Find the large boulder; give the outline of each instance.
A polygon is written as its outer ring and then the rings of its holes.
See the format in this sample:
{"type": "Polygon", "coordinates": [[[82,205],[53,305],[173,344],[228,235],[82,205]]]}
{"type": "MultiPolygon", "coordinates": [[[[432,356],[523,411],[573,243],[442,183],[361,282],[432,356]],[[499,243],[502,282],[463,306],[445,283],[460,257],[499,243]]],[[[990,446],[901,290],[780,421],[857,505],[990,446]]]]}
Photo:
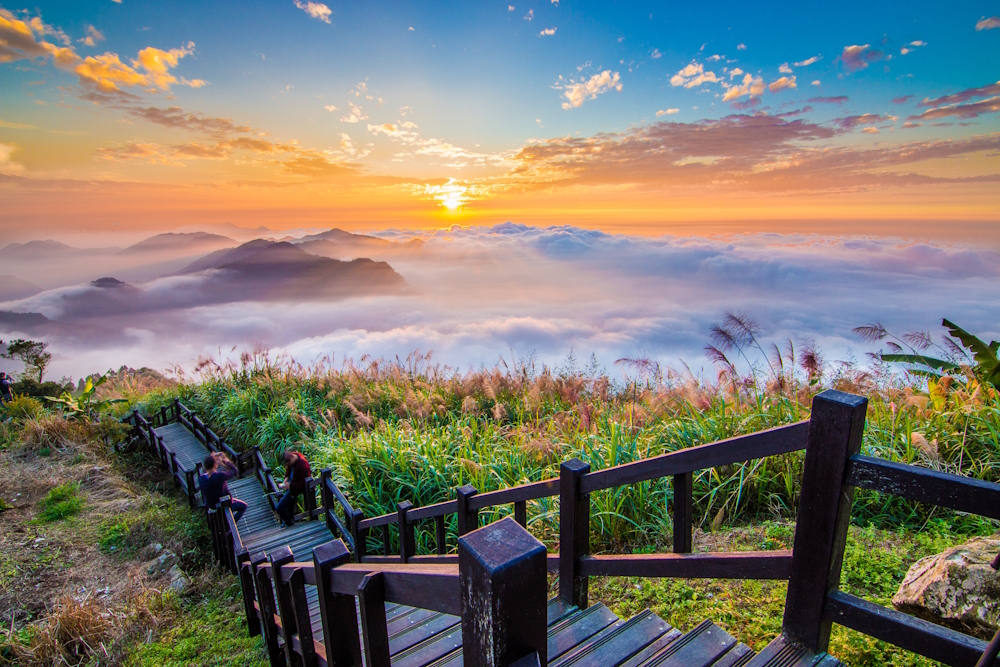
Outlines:
{"type": "Polygon", "coordinates": [[[1000,535],[987,538],[975,538],[961,545],[950,548],[941,553],[923,558],[910,567],[892,602],[898,610],[972,635],[989,638],[1000,624],[1000,573],[991,568],[991,563],[1000,551],[1000,535]]]}

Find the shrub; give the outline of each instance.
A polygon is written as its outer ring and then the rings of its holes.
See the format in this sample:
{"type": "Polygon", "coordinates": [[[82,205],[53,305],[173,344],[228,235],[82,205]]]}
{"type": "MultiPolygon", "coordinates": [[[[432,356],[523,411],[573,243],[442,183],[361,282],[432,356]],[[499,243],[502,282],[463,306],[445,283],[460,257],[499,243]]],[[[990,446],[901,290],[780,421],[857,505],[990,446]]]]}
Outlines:
{"type": "Polygon", "coordinates": [[[20,420],[38,417],[43,411],[43,406],[38,400],[30,396],[22,395],[18,395],[11,401],[3,405],[3,414],[16,420],[20,420]]]}

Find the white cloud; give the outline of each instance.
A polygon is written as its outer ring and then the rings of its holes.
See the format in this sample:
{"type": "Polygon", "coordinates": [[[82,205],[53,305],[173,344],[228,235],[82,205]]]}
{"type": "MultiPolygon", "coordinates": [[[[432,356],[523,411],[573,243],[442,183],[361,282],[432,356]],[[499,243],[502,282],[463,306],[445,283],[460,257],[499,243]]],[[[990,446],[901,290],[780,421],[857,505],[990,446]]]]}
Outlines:
{"type": "Polygon", "coordinates": [[[324,107],[328,112],[332,112],[336,111],[340,108],[336,106],[331,104],[332,105],[327,105],[324,107]]]}
{"type": "Polygon", "coordinates": [[[716,62],[725,58],[725,56],[717,54],[713,54],[707,58],[707,62],[716,62]]]}
{"type": "Polygon", "coordinates": [[[790,77],[782,77],[776,80],[769,85],[768,88],[771,93],[775,93],[785,89],[792,89],[797,88],[796,81],[796,76],[790,77]]]}
{"type": "Polygon", "coordinates": [[[811,83],[811,85],[816,86],[821,86],[821,81],[817,79],[818,80],[813,80],[811,83]]]}
{"type": "Polygon", "coordinates": [[[926,42],[919,40],[914,40],[909,43],[900,49],[900,54],[905,55],[920,47],[926,46],[926,42]]]}
{"type": "Polygon", "coordinates": [[[792,70],[786,62],[779,67],[779,72],[786,74],[791,74],[792,70]]]}
{"type": "Polygon", "coordinates": [[[330,18],[332,11],[326,4],[311,1],[303,2],[300,0],[294,0],[294,5],[308,14],[312,17],[327,23],[331,23],[330,18]]]}
{"type": "Polygon", "coordinates": [[[796,67],[803,67],[811,65],[817,62],[822,59],[822,55],[818,55],[809,58],[805,60],[792,63],[796,67]]]}
{"type": "Polygon", "coordinates": [[[551,28],[544,29],[540,31],[538,36],[551,36],[555,34],[557,29],[555,26],[551,28]]]}
{"type": "Polygon", "coordinates": [[[513,12],[515,10],[515,6],[511,5],[508,5],[508,10],[509,12],[513,12]]]}
{"type": "Polygon", "coordinates": [[[737,49],[743,51],[745,51],[747,48],[745,44],[741,43],[737,45],[737,49]]]}
{"type": "Polygon", "coordinates": [[[736,77],[737,76],[744,74],[744,71],[738,67],[735,68],[729,72],[729,78],[732,79],[736,77]]]}
{"type": "Polygon", "coordinates": [[[530,9],[528,13],[522,18],[529,21],[533,20],[533,9],[530,9]]]}
{"type": "Polygon", "coordinates": [[[870,127],[866,127],[862,129],[862,132],[868,134],[878,134],[879,132],[878,128],[871,126],[870,127]]]}
{"type": "Polygon", "coordinates": [[[724,102],[735,100],[748,95],[752,97],[758,97],[764,92],[765,86],[763,79],[759,77],[754,78],[751,74],[747,73],[744,77],[743,81],[741,85],[735,85],[728,89],[723,97],[724,102]]]}
{"type": "Polygon", "coordinates": [[[570,83],[559,87],[564,89],[564,95],[568,101],[562,104],[563,109],[579,108],[585,101],[594,99],[599,95],[614,90],[619,92],[623,89],[619,72],[612,73],[609,69],[592,76],[588,79],[570,83]]]}
{"type": "MultiPolygon", "coordinates": [[[[168,317],[145,317],[140,329],[131,313],[107,323],[107,334],[68,324],[52,337],[52,348],[61,352],[53,362],[52,375],[81,375],[123,364],[164,368],[176,363],[190,370],[200,356],[239,346],[233,357],[263,340],[275,355],[286,352],[306,366],[327,354],[339,362],[364,355],[404,358],[415,349],[435,350],[435,360],[462,370],[493,364],[500,355],[537,353],[539,363],[558,364],[572,348],[584,360],[592,353],[614,373],[613,360],[643,350],[666,366],[686,360],[697,373],[715,374],[701,353],[711,327],[727,310],[742,309],[762,324],[765,341],[815,339],[830,360],[847,358],[850,348],[860,358],[868,348],[850,333],[852,327],[876,320],[897,331],[938,329],[932,314],[944,312],[970,330],[996,337],[996,322],[978,304],[992,303],[1000,273],[1000,255],[994,251],[958,245],[802,235],[748,234],[725,238],[628,236],[566,226],[540,228],[508,223],[491,227],[457,227],[436,231],[408,230],[374,233],[393,241],[423,240],[420,251],[372,257],[388,261],[413,289],[410,295],[355,298],[321,302],[230,303],[206,308],[178,308],[168,317]]],[[[171,278],[136,286],[141,293],[171,304],[179,293],[197,293],[198,280],[171,278]]],[[[51,310],[61,296],[50,292],[18,303],[17,311],[51,310]]]]}
{"type": "Polygon", "coordinates": [[[654,59],[659,59],[662,57],[662,53],[656,48],[654,48],[651,53],[651,58],[654,59]]]}
{"type": "Polygon", "coordinates": [[[665,110],[658,110],[655,115],[659,117],[666,115],[671,115],[679,113],[679,108],[669,108],[665,110]]]}
{"type": "Polygon", "coordinates": [[[719,82],[720,80],[713,71],[705,71],[703,65],[696,62],[692,62],[675,74],[670,80],[671,85],[675,87],[682,86],[686,88],[691,88],[709,82],[719,82]]]}
{"type": "Polygon", "coordinates": [[[399,111],[401,116],[405,117],[408,114],[413,112],[413,109],[409,106],[402,106],[399,111]]]}
{"type": "Polygon", "coordinates": [[[353,103],[349,102],[350,112],[341,118],[342,122],[352,123],[357,123],[363,120],[367,120],[369,116],[364,112],[363,108],[353,103]]]}
{"type": "Polygon", "coordinates": [[[410,26],[408,27],[408,31],[414,31],[414,27],[410,26]]]}
{"type": "Polygon", "coordinates": [[[988,30],[993,29],[1000,28],[1000,16],[986,17],[984,16],[977,22],[975,27],[976,31],[988,30]]]}

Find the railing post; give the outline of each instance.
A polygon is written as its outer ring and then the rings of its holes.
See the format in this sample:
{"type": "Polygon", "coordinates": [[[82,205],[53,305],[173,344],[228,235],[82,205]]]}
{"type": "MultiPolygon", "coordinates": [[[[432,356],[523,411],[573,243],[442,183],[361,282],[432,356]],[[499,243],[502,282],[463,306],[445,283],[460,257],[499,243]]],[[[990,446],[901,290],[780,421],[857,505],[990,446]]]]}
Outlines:
{"type": "Polygon", "coordinates": [[[356,508],[349,519],[355,548],[354,557],[356,562],[360,563],[367,554],[367,538],[368,530],[360,527],[360,523],[364,517],[363,512],[356,508]]]}
{"type": "Polygon", "coordinates": [[[580,575],[580,559],[590,552],[590,495],[579,493],[581,477],[590,471],[590,466],[579,459],[572,459],[561,464],[560,471],[560,511],[559,596],[565,601],[582,609],[588,607],[588,577],[580,575]]]}
{"type": "Polygon", "coordinates": [[[446,554],[447,548],[446,539],[445,518],[442,514],[438,516],[434,517],[435,523],[436,551],[437,555],[442,555],[446,554]]]}
{"type": "Polygon", "coordinates": [[[380,572],[372,572],[365,576],[358,588],[358,596],[364,645],[365,667],[391,667],[390,652],[385,610],[384,575],[380,572]]]}
{"type": "Polygon", "coordinates": [[[232,500],[230,496],[225,496],[220,499],[219,510],[218,514],[221,526],[221,533],[223,540],[224,553],[223,563],[231,572],[235,573],[236,564],[235,555],[234,537],[230,528],[227,514],[232,517],[232,500]]]}
{"type": "Polygon", "coordinates": [[[828,592],[838,589],[853,497],[854,488],[843,484],[848,458],[858,453],[862,443],[868,399],[828,389],[813,398],[793,550],[793,556],[783,621],[783,632],[791,640],[817,652],[827,651],[832,623],[821,618],[828,592]]]}
{"type": "Polygon", "coordinates": [[[331,592],[331,571],[337,566],[350,560],[350,554],[345,544],[340,539],[317,546],[313,551],[314,570],[317,583],[318,596],[328,667],[348,667],[362,664],[362,659],[354,597],[331,592]]]}
{"type": "Polygon", "coordinates": [[[160,414],[161,426],[165,426],[168,422],[167,414],[167,410],[166,406],[161,406],[160,410],[160,414]]]}
{"type": "Polygon", "coordinates": [[[314,520],[313,512],[316,508],[315,486],[313,484],[315,478],[307,477],[305,481],[305,489],[303,495],[303,510],[306,514],[306,521],[314,520]]]}
{"type": "Polygon", "coordinates": [[[301,568],[297,568],[292,572],[288,583],[299,642],[302,665],[306,667],[317,667],[318,663],[313,634],[304,572],[301,568]]]}
{"type": "MultiPolygon", "coordinates": [[[[327,528],[332,534],[335,534],[335,525],[331,518],[329,513],[335,508],[333,495],[329,488],[332,478],[332,472],[330,468],[326,468],[321,471],[320,484],[320,490],[321,504],[324,511],[323,516],[324,521],[327,528]]],[[[347,521],[350,522],[350,517],[347,517],[347,521]]]]}
{"type": "Polygon", "coordinates": [[[176,453],[172,451],[169,453],[170,463],[170,468],[172,475],[173,481],[175,486],[179,487],[180,483],[177,475],[179,468],[176,458],[176,453]]]}
{"type": "Polygon", "coordinates": [[[281,649],[278,640],[277,629],[274,619],[276,611],[273,590],[268,574],[266,554],[262,552],[251,557],[251,568],[256,586],[258,605],[261,624],[270,663],[272,667],[283,667],[285,663],[285,655],[281,649]]]}
{"type": "Polygon", "coordinates": [[[178,398],[175,398],[172,403],[172,407],[174,415],[175,420],[179,421],[180,416],[181,412],[180,407],[180,403],[178,398]]]}
{"type": "Polygon", "coordinates": [[[526,528],[527,522],[526,501],[518,501],[514,503],[514,513],[515,521],[523,527],[526,528]]]}
{"type": "Polygon", "coordinates": [[[381,528],[383,547],[383,555],[389,556],[391,551],[390,546],[390,533],[389,524],[383,524],[381,528]]]}
{"type": "Polygon", "coordinates": [[[464,666],[469,667],[504,667],[524,657],[535,655],[540,666],[547,663],[546,597],[547,587],[545,546],[509,517],[508,517],[459,538],[458,548],[464,666]]]}
{"type": "Polygon", "coordinates": [[[236,556],[239,577],[247,620],[248,634],[252,637],[261,634],[260,620],[254,608],[255,594],[253,577],[249,554],[244,548],[236,556]]]}
{"type": "Polygon", "coordinates": [[[678,553],[691,553],[692,549],[693,509],[693,472],[687,472],[673,476],[673,552],[678,553]]]}
{"type": "Polygon", "coordinates": [[[457,511],[457,530],[459,537],[478,528],[478,510],[469,508],[469,499],[478,493],[475,487],[471,485],[466,485],[456,489],[457,511]]]}
{"type": "Polygon", "coordinates": [[[294,560],[289,546],[283,546],[270,553],[268,558],[271,570],[271,576],[281,624],[287,662],[290,667],[302,667],[302,661],[299,655],[294,651],[292,637],[297,631],[297,627],[290,587],[287,583],[282,582],[281,568],[294,560]]]}
{"type": "Polygon", "coordinates": [[[206,508],[206,519],[211,537],[214,557],[217,562],[221,562],[220,551],[220,543],[218,533],[218,528],[216,518],[217,510],[213,508],[206,508]]]}
{"type": "Polygon", "coordinates": [[[400,557],[402,562],[406,563],[411,557],[415,555],[415,538],[413,525],[408,522],[407,517],[407,512],[414,505],[409,501],[403,501],[397,504],[397,524],[398,528],[400,557]]]}
{"type": "Polygon", "coordinates": [[[188,498],[190,508],[194,509],[197,505],[196,499],[195,478],[196,469],[185,471],[185,474],[188,498]]]}

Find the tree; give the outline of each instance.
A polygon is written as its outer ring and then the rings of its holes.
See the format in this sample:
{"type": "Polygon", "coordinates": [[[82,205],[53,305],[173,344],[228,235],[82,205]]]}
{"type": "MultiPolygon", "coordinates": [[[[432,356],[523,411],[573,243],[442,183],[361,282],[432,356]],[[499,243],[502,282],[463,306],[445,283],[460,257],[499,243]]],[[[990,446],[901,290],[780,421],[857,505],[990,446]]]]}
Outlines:
{"type": "MultiPolygon", "coordinates": [[[[0,357],[8,359],[19,359],[24,365],[24,375],[37,375],[38,382],[42,382],[45,371],[50,363],[52,355],[46,351],[48,343],[19,339],[15,339],[6,344],[6,352],[0,353],[0,357]]],[[[0,345],[4,345],[4,341],[0,341],[0,345]]]]}

